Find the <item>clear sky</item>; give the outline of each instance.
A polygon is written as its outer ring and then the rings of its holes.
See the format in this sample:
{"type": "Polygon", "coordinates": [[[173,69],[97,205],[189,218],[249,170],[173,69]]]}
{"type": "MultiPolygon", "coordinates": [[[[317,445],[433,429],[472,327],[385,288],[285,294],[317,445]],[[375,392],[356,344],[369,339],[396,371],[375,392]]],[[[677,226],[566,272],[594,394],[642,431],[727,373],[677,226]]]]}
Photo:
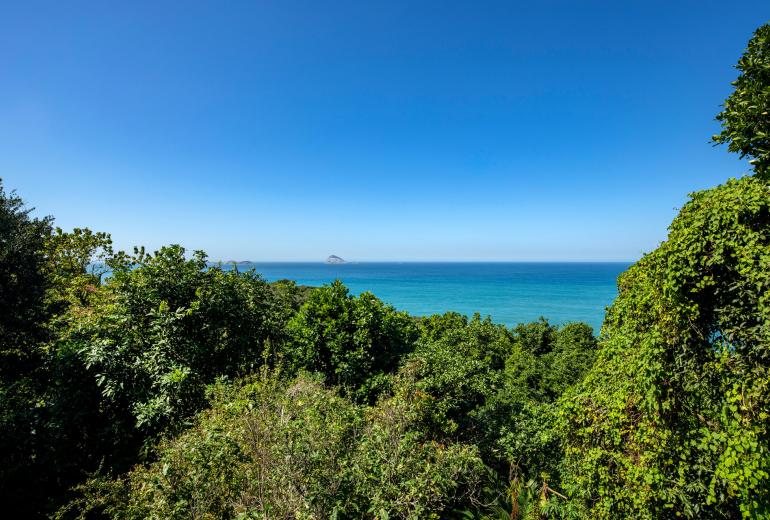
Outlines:
{"type": "Polygon", "coordinates": [[[748,165],[707,141],[719,126],[713,119],[736,74],[733,67],[754,29],[770,19],[770,1],[571,1],[438,2],[404,1],[294,2],[75,2],[24,0],[0,5],[0,176],[42,214],[53,214],[64,229],[80,226],[111,232],[117,246],[177,244],[207,251],[213,259],[320,260],[333,253],[352,260],[634,260],[665,238],[666,228],[688,193],[745,173],[748,165]]]}

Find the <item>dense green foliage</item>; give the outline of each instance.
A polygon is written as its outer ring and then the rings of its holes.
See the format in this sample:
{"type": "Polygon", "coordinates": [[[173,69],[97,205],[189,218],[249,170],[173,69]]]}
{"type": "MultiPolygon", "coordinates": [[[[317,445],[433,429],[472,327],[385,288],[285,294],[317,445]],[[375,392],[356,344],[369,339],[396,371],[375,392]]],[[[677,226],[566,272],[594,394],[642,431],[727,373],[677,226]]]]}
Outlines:
{"type": "Polygon", "coordinates": [[[606,314],[599,360],[586,378],[563,397],[559,420],[564,437],[564,485],[580,515],[595,518],[656,518],[674,516],[690,518],[770,518],[770,226],[770,188],[767,183],[770,161],[770,24],[758,28],[738,64],[740,75],[718,118],[724,131],[713,140],[729,144],[729,150],[751,158],[757,176],[734,180],[710,190],[694,194],[671,225],[668,239],[619,278],[619,297],[606,314]]]}
{"type": "Polygon", "coordinates": [[[749,157],[758,176],[770,180],[770,23],[759,28],[749,42],[747,50],[738,62],[737,69],[741,72],[734,84],[735,91],[726,99],[723,111],[716,117],[722,123],[723,131],[712,139],[717,143],[727,143],[729,151],[739,153],[741,157],[749,157]]]}
{"type": "Polygon", "coordinates": [[[7,195],[0,183],[0,290],[0,335],[2,343],[0,370],[4,380],[18,380],[35,368],[38,362],[34,353],[34,345],[44,338],[44,324],[47,318],[45,300],[49,282],[46,272],[45,242],[50,232],[50,219],[34,219],[29,216],[30,210],[25,208],[21,199],[13,193],[7,195]]]}
{"type": "Polygon", "coordinates": [[[339,386],[342,392],[359,400],[371,400],[382,385],[387,374],[394,372],[402,355],[411,350],[416,337],[416,328],[407,314],[397,312],[391,307],[385,305],[370,293],[365,293],[357,297],[350,296],[347,289],[338,281],[311,293],[307,301],[289,323],[287,329],[291,340],[286,350],[287,364],[295,370],[310,367],[324,374],[328,384],[339,386]]]}
{"type": "MultiPolygon", "coordinates": [[[[554,400],[537,400],[549,362],[563,365],[573,348],[584,349],[587,362],[553,378],[567,388],[587,371],[596,347],[589,327],[575,324],[559,329],[543,321],[512,331],[477,317],[471,320],[455,314],[427,318],[416,325],[369,295],[352,299],[344,287],[337,283],[314,292],[287,327],[295,334],[312,310],[330,299],[373,305],[398,322],[389,339],[411,337],[420,329],[420,345],[402,358],[402,369],[384,375],[389,381],[373,404],[355,402],[361,388],[373,391],[366,378],[358,386],[338,387],[342,395],[329,386],[337,376],[327,363],[311,361],[295,373],[291,365],[278,364],[291,372],[282,374],[264,364],[256,377],[234,385],[221,382],[210,387],[214,402],[179,437],[160,441],[152,461],[115,480],[99,476],[80,487],[81,497],[59,512],[61,518],[99,513],[122,518],[250,517],[291,518],[425,518],[467,515],[480,517],[498,507],[511,508],[510,501],[530,502],[538,490],[516,490],[512,498],[508,480],[525,481],[543,477],[550,458],[545,450],[554,448],[554,400]],[[526,361],[519,360],[516,369],[506,367],[505,358],[526,354],[532,383],[512,405],[507,399],[516,378],[505,373],[525,367],[526,361]],[[586,343],[565,344],[577,336],[586,343]],[[525,438],[514,437],[510,432],[525,433],[525,438]],[[490,347],[500,355],[488,356],[490,347]]],[[[370,334],[371,319],[360,322],[364,338],[370,334]]],[[[297,348],[291,338],[285,342],[288,356],[297,348]]],[[[358,352],[357,343],[343,343],[351,352],[358,352]]]]}
{"type": "Polygon", "coordinates": [[[620,277],[620,294],[607,314],[601,356],[592,373],[565,399],[564,416],[567,432],[568,490],[585,501],[591,517],[655,518],[657,510],[692,518],[720,518],[726,515],[770,518],[770,364],[768,360],[770,341],[770,188],[755,178],[744,178],[705,192],[696,193],[674,221],[667,241],[620,277]]]}
{"type": "Polygon", "coordinates": [[[115,409],[120,415],[130,415],[134,426],[149,436],[178,429],[184,421],[203,406],[206,385],[221,377],[232,377],[248,373],[261,364],[265,348],[280,335],[288,311],[277,306],[269,285],[253,273],[226,272],[216,267],[206,269],[205,255],[197,251],[188,261],[182,248],[175,246],[161,249],[154,255],[140,254],[133,258],[111,258],[112,276],[103,297],[91,307],[91,313],[81,319],[66,337],[66,341],[76,343],[88,369],[93,372],[104,396],[103,405],[115,409]]]}
{"type": "Polygon", "coordinates": [[[671,225],[667,240],[619,277],[619,295],[607,313],[599,340],[584,323],[553,326],[544,319],[512,328],[452,313],[416,319],[366,293],[354,297],[340,282],[312,290],[289,281],[266,283],[258,274],[207,264],[205,254],[170,245],[150,255],[138,248],[132,255],[114,251],[109,234],[52,229],[52,218],[33,219],[19,198],[0,189],[0,492],[5,516],[16,518],[268,518],[287,519],[422,518],[509,519],[578,518],[770,518],[770,188],[768,181],[769,26],[758,29],[739,65],[741,74],[720,118],[724,131],[715,139],[754,161],[756,174],[693,195],[671,225]]]}
{"type": "Polygon", "coordinates": [[[18,479],[21,474],[26,482],[32,481],[42,469],[38,464],[47,441],[41,439],[40,425],[45,419],[38,406],[36,398],[46,377],[41,346],[46,337],[45,325],[49,315],[46,303],[49,281],[46,275],[45,241],[50,232],[50,219],[32,219],[19,198],[13,193],[7,194],[0,183],[0,464],[0,489],[20,502],[32,500],[36,494],[18,479]]]}
{"type": "Polygon", "coordinates": [[[412,393],[402,392],[367,410],[341,397],[304,374],[288,383],[265,371],[257,379],[232,387],[214,387],[214,405],[200,416],[194,425],[179,437],[161,444],[159,459],[147,466],[137,468],[123,479],[114,482],[94,481],[85,486],[83,498],[69,507],[84,512],[102,511],[119,518],[182,518],[211,516],[217,518],[330,518],[380,516],[427,518],[472,493],[482,464],[473,446],[445,446],[428,440],[414,428],[421,415],[412,393]]]}
{"type": "Polygon", "coordinates": [[[9,199],[12,215],[34,230],[36,241],[27,240],[37,264],[25,256],[13,260],[36,266],[35,318],[19,323],[35,325],[18,331],[17,351],[36,356],[24,376],[35,385],[18,386],[20,375],[3,374],[3,392],[18,388],[17,399],[2,402],[6,435],[3,497],[8,510],[26,516],[57,511],[60,518],[122,517],[423,518],[469,515],[478,518],[502,509],[540,510],[537,497],[560,479],[550,450],[559,451],[554,419],[557,397],[585,375],[595,356],[596,341],[589,327],[577,323],[558,328],[542,321],[510,330],[491,321],[451,314],[418,319],[397,311],[368,293],[353,297],[340,282],[308,291],[286,281],[269,284],[254,273],[208,265],[204,254],[170,246],[150,255],[139,249],[132,255],[113,251],[109,235],[79,228],[70,233],[51,229],[49,221],[30,220],[17,199],[9,199]]]}

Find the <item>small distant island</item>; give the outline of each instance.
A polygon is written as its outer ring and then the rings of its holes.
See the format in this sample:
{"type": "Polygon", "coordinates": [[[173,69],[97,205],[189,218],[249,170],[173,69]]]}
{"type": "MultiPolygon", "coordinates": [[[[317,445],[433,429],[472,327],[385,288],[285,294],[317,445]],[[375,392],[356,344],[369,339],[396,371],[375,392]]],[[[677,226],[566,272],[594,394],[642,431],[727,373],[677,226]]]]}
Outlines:
{"type": "Polygon", "coordinates": [[[328,264],[345,264],[346,262],[345,260],[338,256],[334,255],[330,255],[326,260],[327,265],[328,264]]]}

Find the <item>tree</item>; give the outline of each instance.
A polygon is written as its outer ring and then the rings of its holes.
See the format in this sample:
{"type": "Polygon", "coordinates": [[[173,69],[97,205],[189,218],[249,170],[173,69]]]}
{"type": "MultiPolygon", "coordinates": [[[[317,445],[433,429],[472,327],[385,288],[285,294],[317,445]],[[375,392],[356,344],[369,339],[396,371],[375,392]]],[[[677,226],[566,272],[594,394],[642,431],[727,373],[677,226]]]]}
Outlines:
{"type": "Polygon", "coordinates": [[[47,336],[46,323],[50,315],[45,296],[50,286],[46,271],[45,243],[51,231],[51,218],[31,218],[31,211],[15,193],[5,193],[0,180],[0,433],[0,492],[6,512],[21,514],[28,512],[33,502],[39,498],[37,486],[44,477],[40,458],[43,432],[43,417],[40,401],[47,380],[43,343],[47,336]]]}
{"type": "Polygon", "coordinates": [[[36,347],[46,334],[44,326],[49,314],[45,300],[50,285],[46,273],[46,241],[51,232],[52,219],[48,217],[40,219],[30,217],[31,209],[25,207],[23,201],[13,192],[6,194],[0,181],[0,380],[5,384],[10,384],[27,375],[38,366],[40,360],[36,347]]]}
{"type": "Polygon", "coordinates": [[[745,52],[738,62],[737,69],[741,72],[733,84],[735,89],[725,101],[723,111],[716,117],[722,124],[722,130],[720,134],[713,136],[713,142],[720,144],[728,144],[728,151],[740,154],[741,158],[749,157],[757,176],[770,181],[770,24],[766,24],[756,30],[745,52]]]}
{"type": "Polygon", "coordinates": [[[606,316],[598,360],[583,382],[563,398],[566,482],[573,500],[584,505],[583,515],[595,518],[770,518],[770,290],[770,191],[766,183],[754,177],[748,177],[694,194],[671,225],[668,239],[619,278],[619,295],[606,316]]]}
{"type": "Polygon", "coordinates": [[[268,284],[253,272],[243,273],[207,266],[205,254],[197,251],[189,260],[180,246],[163,247],[153,255],[138,252],[134,257],[118,255],[108,261],[113,270],[103,296],[89,313],[79,317],[79,322],[61,342],[74,345],[103,393],[103,408],[113,411],[117,423],[128,423],[124,435],[130,436],[134,429],[145,442],[152,443],[157,435],[177,431],[186,424],[186,420],[205,405],[205,387],[220,377],[234,377],[250,373],[264,363],[272,344],[281,338],[286,313],[275,305],[275,294],[268,284]]]}
{"type": "Polygon", "coordinates": [[[549,401],[554,401],[563,394],[573,385],[581,381],[592,367],[595,361],[598,348],[597,341],[590,326],[584,323],[569,323],[560,328],[557,332],[552,351],[540,357],[542,377],[540,379],[540,392],[549,401]]]}
{"type": "Polygon", "coordinates": [[[53,293],[51,297],[55,306],[54,312],[62,314],[68,304],[86,305],[90,295],[102,284],[104,275],[110,270],[106,263],[114,256],[111,237],[107,232],[94,232],[87,228],[76,228],[71,232],[65,232],[57,226],[48,238],[46,249],[48,260],[48,267],[53,293]]]}
{"type": "Polygon", "coordinates": [[[357,297],[352,296],[341,282],[336,281],[330,285],[315,290],[288,325],[289,340],[285,352],[289,366],[295,371],[306,370],[323,374],[328,384],[340,387],[344,393],[361,402],[371,402],[384,384],[387,376],[395,371],[403,354],[412,350],[417,334],[417,330],[411,317],[385,304],[370,293],[364,293],[357,297]]]}
{"type": "Polygon", "coordinates": [[[512,330],[476,315],[471,320],[452,313],[420,319],[422,335],[414,352],[408,356],[397,376],[395,388],[413,388],[422,396],[423,428],[435,438],[475,445],[486,466],[496,475],[483,501],[506,513],[508,518],[519,518],[512,512],[525,503],[533,518],[562,503],[551,487],[559,486],[562,455],[555,402],[565,390],[580,381],[591,366],[596,353],[596,340],[590,327],[581,323],[568,324],[560,328],[549,324],[545,319],[519,325],[512,330]]]}

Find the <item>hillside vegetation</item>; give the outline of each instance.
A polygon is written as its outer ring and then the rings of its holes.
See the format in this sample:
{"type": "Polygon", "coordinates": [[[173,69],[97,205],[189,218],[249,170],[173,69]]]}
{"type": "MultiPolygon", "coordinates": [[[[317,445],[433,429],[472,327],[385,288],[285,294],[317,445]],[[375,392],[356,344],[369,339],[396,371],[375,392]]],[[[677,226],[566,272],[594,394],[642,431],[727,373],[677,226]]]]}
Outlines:
{"type": "Polygon", "coordinates": [[[757,30],[739,64],[740,75],[719,119],[724,130],[713,139],[750,159],[755,173],[691,195],[671,225],[667,239],[618,278],[619,295],[608,311],[599,337],[584,323],[553,326],[544,319],[510,329],[486,319],[450,313],[420,318],[396,310],[368,292],[354,297],[340,282],[311,290],[287,281],[268,283],[257,274],[208,265],[206,255],[174,245],[155,251],[114,252],[109,234],[55,228],[52,218],[34,218],[17,194],[0,189],[0,488],[4,516],[72,518],[467,519],[619,518],[644,519],[770,518],[770,133],[770,25],[757,30]]]}

